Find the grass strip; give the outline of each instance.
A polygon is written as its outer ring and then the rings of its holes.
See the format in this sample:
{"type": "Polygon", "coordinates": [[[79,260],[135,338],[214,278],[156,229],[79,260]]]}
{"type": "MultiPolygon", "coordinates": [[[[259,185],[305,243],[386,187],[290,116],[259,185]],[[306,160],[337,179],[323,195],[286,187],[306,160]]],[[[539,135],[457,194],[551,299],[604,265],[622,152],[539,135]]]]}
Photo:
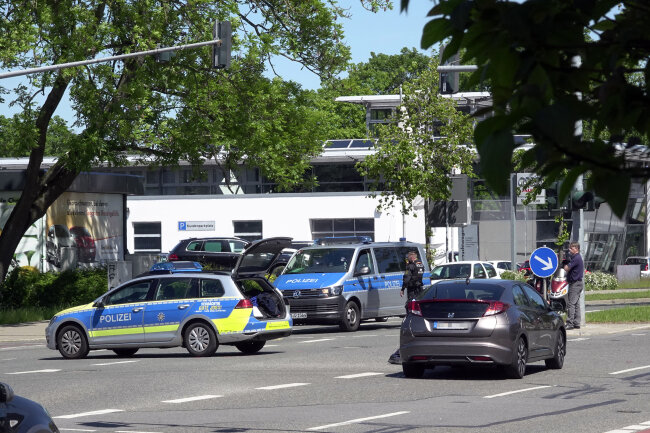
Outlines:
{"type": "Polygon", "coordinates": [[[650,322],[650,306],[629,306],[622,308],[610,309],[586,313],[586,323],[625,323],[646,322],[650,322]]]}
{"type": "Polygon", "coordinates": [[[589,293],[585,295],[585,301],[600,300],[625,299],[650,298],[650,290],[645,290],[643,291],[630,292],[610,293],[589,293]]]}
{"type": "Polygon", "coordinates": [[[55,313],[69,307],[63,306],[57,306],[53,307],[42,307],[28,308],[10,309],[0,310],[0,324],[14,324],[32,322],[46,320],[50,320],[54,315],[55,313]]]}

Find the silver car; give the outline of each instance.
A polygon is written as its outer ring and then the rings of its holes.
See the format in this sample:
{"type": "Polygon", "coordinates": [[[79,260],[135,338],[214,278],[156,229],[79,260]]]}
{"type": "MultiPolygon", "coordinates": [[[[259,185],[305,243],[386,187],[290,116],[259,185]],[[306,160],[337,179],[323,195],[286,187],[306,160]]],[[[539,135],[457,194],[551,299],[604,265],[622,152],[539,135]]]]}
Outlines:
{"type": "Polygon", "coordinates": [[[564,321],[554,309],[561,309],[560,305],[554,303],[552,310],[539,293],[527,284],[518,281],[494,279],[478,280],[460,280],[440,281],[432,286],[417,299],[408,303],[408,313],[401,326],[400,339],[400,352],[404,376],[411,378],[421,377],[427,368],[433,368],[437,365],[497,365],[502,367],[510,378],[523,378],[527,363],[544,360],[548,368],[562,369],[566,352],[566,334],[564,321]]]}

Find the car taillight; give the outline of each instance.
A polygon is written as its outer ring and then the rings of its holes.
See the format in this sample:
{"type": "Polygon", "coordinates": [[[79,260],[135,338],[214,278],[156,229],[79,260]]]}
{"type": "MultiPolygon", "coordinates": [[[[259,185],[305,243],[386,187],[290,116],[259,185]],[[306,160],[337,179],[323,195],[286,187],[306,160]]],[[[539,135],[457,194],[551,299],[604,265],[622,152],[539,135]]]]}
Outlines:
{"type": "Polygon", "coordinates": [[[241,299],[234,308],[236,309],[240,309],[253,308],[253,306],[252,302],[248,299],[241,299]]]}
{"type": "Polygon", "coordinates": [[[179,257],[175,254],[172,253],[167,255],[169,256],[167,257],[168,261],[178,261],[179,259],[179,257]]]}
{"type": "Polygon", "coordinates": [[[646,264],[644,270],[644,271],[648,271],[648,264],[646,264]]]}
{"type": "Polygon", "coordinates": [[[489,304],[488,308],[484,314],[483,316],[489,316],[499,314],[505,311],[509,308],[509,304],[498,301],[491,301],[489,304]]]}
{"type": "Polygon", "coordinates": [[[422,316],[422,312],[418,301],[410,301],[408,304],[408,311],[415,315],[422,316]]]}

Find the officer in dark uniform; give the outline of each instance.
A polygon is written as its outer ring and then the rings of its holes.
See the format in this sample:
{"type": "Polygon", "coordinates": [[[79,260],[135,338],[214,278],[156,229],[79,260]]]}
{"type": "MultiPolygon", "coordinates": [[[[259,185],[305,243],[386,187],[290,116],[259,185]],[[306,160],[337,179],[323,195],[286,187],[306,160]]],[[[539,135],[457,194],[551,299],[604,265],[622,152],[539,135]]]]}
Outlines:
{"type": "MultiPolygon", "coordinates": [[[[405,290],[407,295],[405,306],[406,309],[408,302],[420,294],[423,288],[423,284],[422,279],[424,271],[424,267],[422,261],[418,260],[417,251],[410,251],[407,255],[407,262],[403,280],[402,288],[399,295],[403,298],[405,290]]],[[[401,363],[399,347],[389,358],[388,362],[394,364],[399,364],[401,363]]]]}

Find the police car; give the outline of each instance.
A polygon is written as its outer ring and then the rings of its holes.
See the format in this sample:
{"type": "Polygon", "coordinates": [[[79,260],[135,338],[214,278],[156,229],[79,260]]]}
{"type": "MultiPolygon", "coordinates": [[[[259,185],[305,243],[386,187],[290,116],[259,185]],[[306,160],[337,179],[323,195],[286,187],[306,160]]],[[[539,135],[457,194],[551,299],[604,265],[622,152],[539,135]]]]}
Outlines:
{"type": "Polygon", "coordinates": [[[91,303],[61,311],[52,318],[46,329],[47,348],[59,351],[64,358],[84,358],[91,349],[111,349],[119,356],[131,356],[141,348],[165,348],[183,346],[194,356],[211,356],[220,344],[233,345],[243,353],[255,353],[262,349],[266,341],[290,335],[293,323],[281,293],[263,277],[268,267],[290,242],[292,238],[269,238],[252,243],[243,253],[232,272],[196,272],[196,265],[184,266],[180,264],[161,266],[111,290],[91,303]]]}

